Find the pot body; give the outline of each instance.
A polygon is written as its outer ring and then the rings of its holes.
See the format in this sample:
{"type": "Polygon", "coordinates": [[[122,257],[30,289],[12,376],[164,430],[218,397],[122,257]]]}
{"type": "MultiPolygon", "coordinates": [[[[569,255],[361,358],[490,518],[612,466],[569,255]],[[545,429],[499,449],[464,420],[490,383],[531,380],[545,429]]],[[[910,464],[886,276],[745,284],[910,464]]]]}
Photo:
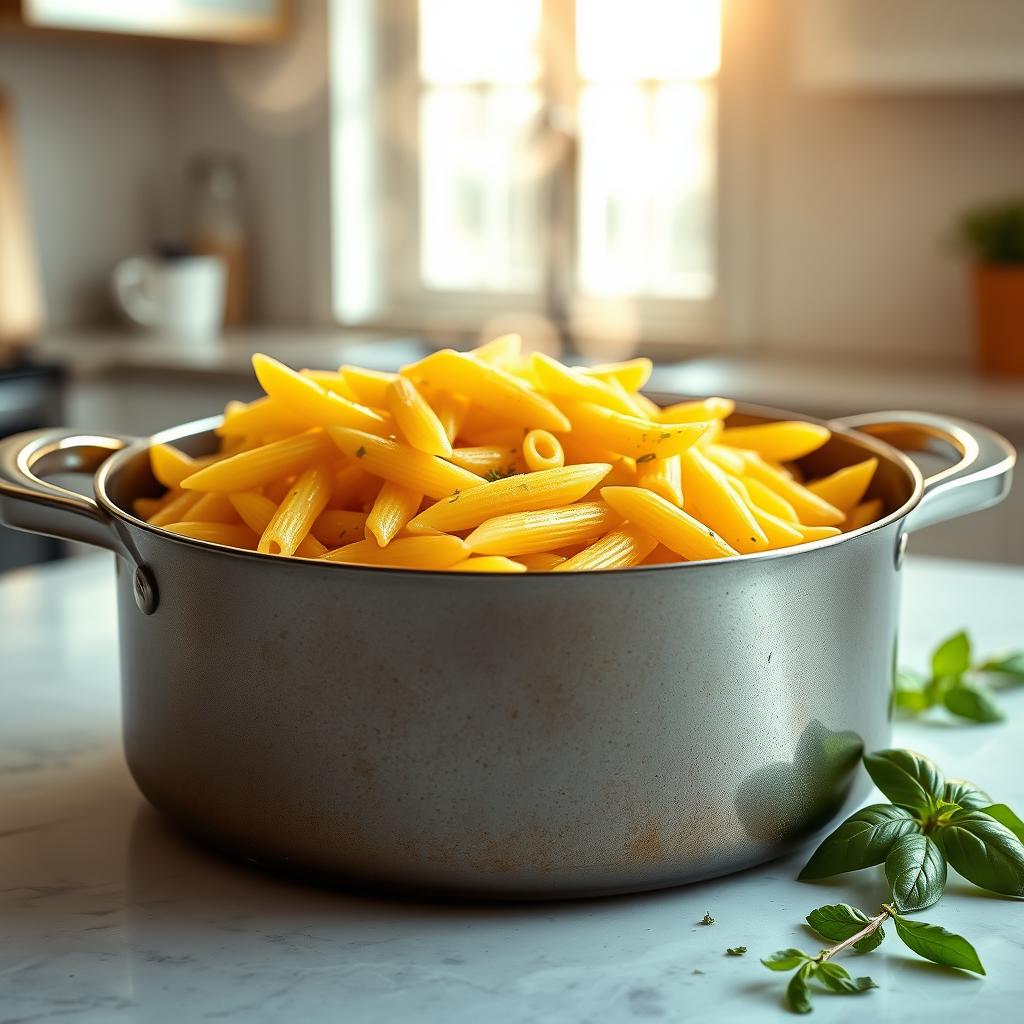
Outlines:
{"type": "Polygon", "coordinates": [[[349,570],[310,573],[294,562],[267,563],[183,545],[141,529],[134,541],[160,581],[160,603],[153,615],[139,614],[130,570],[119,570],[125,749],[132,772],[146,797],[193,833],[252,860],[339,879],[494,896],[571,896],[645,889],[721,874],[780,855],[814,834],[863,789],[850,788],[861,752],[886,746],[898,603],[895,524],[849,543],[764,562],[557,576],[449,579],[429,574],[349,570]]]}

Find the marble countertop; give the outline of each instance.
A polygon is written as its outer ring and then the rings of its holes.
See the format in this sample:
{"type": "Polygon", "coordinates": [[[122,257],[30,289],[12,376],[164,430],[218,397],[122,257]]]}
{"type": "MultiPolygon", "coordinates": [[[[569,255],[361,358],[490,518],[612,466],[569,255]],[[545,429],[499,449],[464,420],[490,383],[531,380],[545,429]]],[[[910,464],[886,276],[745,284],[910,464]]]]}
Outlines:
{"type": "MultiPolygon", "coordinates": [[[[789,945],[816,948],[800,921],[813,906],[843,900],[868,907],[878,896],[879,880],[872,870],[814,887],[793,881],[802,858],[791,858],[713,882],[645,895],[569,903],[491,906],[412,903],[317,889],[267,876],[220,859],[178,837],[143,803],[127,772],[120,751],[113,571],[107,556],[92,556],[0,578],[0,1022],[175,1023],[209,1020],[460,1024],[669,1020],[736,1022],[781,1021],[784,979],[761,968],[756,957],[789,945]],[[749,946],[746,957],[726,957],[726,946],[749,946]],[[707,910],[717,919],[711,928],[697,924],[707,910]]],[[[944,972],[912,957],[893,939],[855,967],[882,986],[858,1001],[816,995],[816,1020],[850,1020],[855,1008],[875,1020],[909,1022],[978,1017],[1012,1019],[1024,990],[1020,968],[1024,946],[1019,905],[980,893],[952,877],[945,898],[925,916],[973,940],[989,972],[984,979],[944,972]]],[[[921,665],[934,640],[966,624],[983,652],[1022,642],[1024,571],[910,558],[905,573],[902,661],[921,665]]],[[[1010,721],[996,726],[898,725],[894,741],[933,756],[949,773],[972,779],[1018,809],[1024,808],[1020,753],[1024,738],[1024,692],[1006,697],[1010,721]]]]}

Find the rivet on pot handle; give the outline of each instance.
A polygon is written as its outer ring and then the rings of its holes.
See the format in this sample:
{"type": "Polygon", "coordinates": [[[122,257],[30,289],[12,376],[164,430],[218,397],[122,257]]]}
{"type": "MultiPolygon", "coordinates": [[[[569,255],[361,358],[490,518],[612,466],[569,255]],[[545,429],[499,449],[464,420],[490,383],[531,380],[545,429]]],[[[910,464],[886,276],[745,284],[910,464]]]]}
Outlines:
{"type": "Polygon", "coordinates": [[[108,457],[133,443],[135,439],[108,435],[92,435],[64,429],[47,429],[19,434],[0,440],[0,521],[13,528],[86,543],[113,551],[129,563],[135,575],[135,593],[140,609],[149,614],[156,609],[157,597],[155,583],[149,570],[142,564],[129,539],[118,532],[112,519],[103,511],[95,500],[48,481],[43,477],[58,473],[94,473],[108,457]]]}
{"type": "Polygon", "coordinates": [[[926,413],[903,411],[889,411],[842,418],[836,421],[838,425],[872,435],[904,452],[936,452],[942,454],[954,453],[956,460],[951,466],[925,479],[924,495],[917,507],[910,512],[905,522],[904,531],[908,532],[995,505],[1009,492],[1016,452],[1009,442],[996,432],[972,422],[926,413]]]}

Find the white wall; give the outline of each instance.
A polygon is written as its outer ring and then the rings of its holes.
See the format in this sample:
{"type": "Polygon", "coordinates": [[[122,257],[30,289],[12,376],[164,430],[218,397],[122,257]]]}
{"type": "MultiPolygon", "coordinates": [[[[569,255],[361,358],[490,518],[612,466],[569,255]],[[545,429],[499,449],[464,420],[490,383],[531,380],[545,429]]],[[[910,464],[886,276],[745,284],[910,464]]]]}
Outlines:
{"type": "Polygon", "coordinates": [[[123,257],[146,248],[154,232],[152,216],[165,149],[163,102],[164,61],[161,49],[118,41],[54,39],[20,34],[0,37],[0,88],[13,98],[20,152],[28,190],[31,222],[35,231],[49,325],[58,327],[101,319],[109,315],[106,281],[112,266],[123,257]]]}

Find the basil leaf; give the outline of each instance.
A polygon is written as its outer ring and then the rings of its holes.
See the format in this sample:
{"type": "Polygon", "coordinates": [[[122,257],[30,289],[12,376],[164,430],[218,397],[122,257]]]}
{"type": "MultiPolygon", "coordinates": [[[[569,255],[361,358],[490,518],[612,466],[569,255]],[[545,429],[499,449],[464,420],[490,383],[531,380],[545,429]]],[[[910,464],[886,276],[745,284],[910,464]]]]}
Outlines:
{"type": "Polygon", "coordinates": [[[859,994],[879,986],[869,977],[852,978],[846,968],[836,962],[826,961],[817,965],[813,971],[813,975],[834,992],[845,994],[859,994]]]}
{"type": "Polygon", "coordinates": [[[796,948],[787,948],[773,953],[766,957],[761,959],[761,963],[769,969],[776,971],[788,971],[812,960],[809,955],[796,948]]]}
{"type": "Polygon", "coordinates": [[[1007,828],[1024,844],[1024,823],[1007,804],[995,804],[980,808],[982,812],[995,819],[1007,828]]]}
{"type": "Polygon", "coordinates": [[[1007,677],[1010,685],[1024,683],[1024,651],[1016,651],[986,660],[978,668],[979,672],[1000,676],[1007,677]]]}
{"type": "Polygon", "coordinates": [[[798,880],[818,879],[882,863],[892,846],[901,836],[920,831],[920,826],[908,810],[888,804],[876,804],[862,809],[849,817],[821,843],[799,875],[798,880]]]}
{"type": "Polygon", "coordinates": [[[885,872],[896,907],[903,911],[914,911],[923,909],[936,903],[944,891],[947,874],[946,861],[941,850],[930,837],[920,834],[910,834],[899,839],[890,850],[885,861],[885,872]]]}
{"type": "Polygon", "coordinates": [[[933,799],[942,796],[944,781],[941,771],[934,763],[924,756],[908,750],[883,750],[863,757],[863,761],[868,772],[878,788],[895,804],[915,810],[926,810],[933,799]]]}
{"type": "Polygon", "coordinates": [[[811,1012],[810,994],[807,982],[813,965],[809,962],[799,968],[791,979],[787,987],[787,1000],[790,1007],[794,1012],[803,1014],[811,1012]]]}
{"type": "Polygon", "coordinates": [[[950,932],[940,926],[907,919],[898,915],[893,918],[898,935],[909,948],[924,958],[938,964],[970,971],[982,975],[986,973],[974,948],[969,942],[960,936],[950,932]]]}
{"type": "Polygon", "coordinates": [[[966,632],[961,631],[942,642],[933,652],[931,663],[933,677],[951,676],[955,677],[960,675],[970,667],[971,653],[971,644],[966,632]]]}
{"type": "Polygon", "coordinates": [[[963,810],[956,813],[945,826],[936,831],[935,836],[949,863],[963,876],[978,886],[1005,895],[1024,896],[1024,843],[1012,831],[994,817],[977,810],[963,810]]]}
{"type": "Polygon", "coordinates": [[[893,698],[895,706],[911,714],[919,714],[931,706],[932,701],[925,688],[926,680],[921,676],[908,670],[901,669],[896,672],[894,683],[893,698]]]}
{"type": "Polygon", "coordinates": [[[990,799],[987,794],[972,783],[965,780],[951,779],[946,782],[943,793],[943,799],[956,804],[963,808],[974,809],[983,809],[990,804],[990,799]]]}
{"type": "MultiPolygon", "coordinates": [[[[846,904],[824,905],[815,909],[806,918],[808,925],[822,937],[832,941],[839,942],[851,937],[870,922],[870,918],[858,909],[846,904]]],[[[885,936],[884,930],[879,926],[869,935],[855,943],[853,948],[861,952],[868,952],[877,947],[883,940],[885,936]]]]}
{"type": "Polygon", "coordinates": [[[943,702],[948,710],[959,717],[982,723],[990,723],[1003,720],[1005,716],[996,701],[995,696],[989,688],[980,682],[962,681],[946,690],[943,696],[943,702]]]}

